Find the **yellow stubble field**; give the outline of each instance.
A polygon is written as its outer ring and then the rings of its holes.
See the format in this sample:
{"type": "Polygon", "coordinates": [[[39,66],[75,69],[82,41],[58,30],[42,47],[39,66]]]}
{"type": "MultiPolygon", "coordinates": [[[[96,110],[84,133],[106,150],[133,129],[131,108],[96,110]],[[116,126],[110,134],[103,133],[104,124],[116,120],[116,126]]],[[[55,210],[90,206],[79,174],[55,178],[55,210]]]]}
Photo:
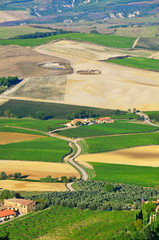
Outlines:
{"type": "Polygon", "coordinates": [[[159,167],[159,146],[154,145],[156,146],[147,146],[137,147],[121,150],[110,152],[104,153],[100,153],[83,155],[79,156],[76,160],[77,161],[85,166],[85,167],[92,168],[92,166],[88,163],[91,162],[107,163],[118,164],[133,165],[140,166],[144,166],[159,167]]]}

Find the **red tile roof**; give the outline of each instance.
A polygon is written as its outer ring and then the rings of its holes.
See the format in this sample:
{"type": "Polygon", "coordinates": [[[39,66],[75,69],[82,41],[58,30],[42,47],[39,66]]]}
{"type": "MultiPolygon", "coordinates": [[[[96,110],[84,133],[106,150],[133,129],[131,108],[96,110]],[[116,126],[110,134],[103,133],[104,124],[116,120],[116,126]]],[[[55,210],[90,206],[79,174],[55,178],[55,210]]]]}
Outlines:
{"type": "Polygon", "coordinates": [[[96,120],[110,120],[110,117],[104,117],[103,118],[99,118],[96,120]]]}
{"type": "Polygon", "coordinates": [[[22,205],[28,206],[29,205],[35,201],[28,199],[29,200],[24,199],[20,199],[12,198],[13,199],[9,199],[5,200],[8,202],[19,203],[22,205]]]}
{"type": "Polygon", "coordinates": [[[4,211],[0,211],[0,218],[3,217],[14,215],[16,215],[16,213],[12,210],[2,210],[4,211]]]}

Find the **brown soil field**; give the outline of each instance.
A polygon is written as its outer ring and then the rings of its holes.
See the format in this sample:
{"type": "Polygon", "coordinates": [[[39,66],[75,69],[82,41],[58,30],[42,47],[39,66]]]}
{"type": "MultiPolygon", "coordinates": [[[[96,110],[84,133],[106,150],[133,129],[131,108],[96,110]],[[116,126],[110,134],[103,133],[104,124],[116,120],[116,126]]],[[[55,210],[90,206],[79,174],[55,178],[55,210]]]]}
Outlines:
{"type": "Polygon", "coordinates": [[[41,65],[45,63],[52,62],[66,63],[70,63],[66,60],[62,59],[57,56],[58,57],[49,56],[44,54],[38,53],[31,48],[30,47],[10,46],[0,46],[0,60],[1,58],[0,67],[0,77],[3,76],[11,76],[15,75],[19,77],[20,78],[33,77],[37,77],[54,76],[66,74],[71,73],[71,69],[61,70],[55,70],[44,68],[39,65],[41,65]]]}
{"type": "Polygon", "coordinates": [[[53,176],[51,177],[59,178],[62,176],[68,176],[66,177],[75,176],[80,179],[80,175],[76,169],[67,163],[56,163],[44,162],[40,162],[24,161],[0,160],[1,171],[5,171],[7,174],[11,174],[15,172],[21,172],[23,176],[28,176],[28,179],[31,179],[38,180],[49,175],[53,176]]]}
{"type": "Polygon", "coordinates": [[[36,139],[40,138],[44,138],[45,136],[36,135],[30,134],[19,133],[9,132],[0,132],[0,144],[2,145],[10,143],[25,141],[36,139]]]}
{"type": "MultiPolygon", "coordinates": [[[[158,96],[159,88],[159,73],[157,72],[143,70],[121,66],[110,63],[99,62],[99,60],[106,59],[109,57],[117,55],[127,54],[130,52],[121,50],[107,48],[93,44],[83,43],[65,40],[57,42],[43,45],[34,48],[37,52],[67,59],[69,60],[74,69],[74,73],[68,76],[64,99],[63,103],[69,104],[90,106],[126,110],[135,107],[141,110],[158,110],[159,108],[158,96]],[[88,75],[86,76],[75,73],[80,70],[86,70],[88,69],[96,69],[102,72],[100,75],[88,75]]],[[[151,56],[152,52],[148,51],[138,50],[133,52],[133,55],[140,56],[151,56]]]]}
{"type": "Polygon", "coordinates": [[[40,192],[45,191],[43,192],[56,191],[66,191],[67,189],[64,183],[49,183],[31,182],[24,181],[6,180],[1,180],[0,183],[0,188],[1,190],[6,189],[16,191],[20,191],[33,192],[40,192]]]}
{"type": "Polygon", "coordinates": [[[135,165],[138,166],[144,166],[159,167],[159,146],[145,146],[141,147],[138,147],[121,150],[116,151],[107,153],[103,153],[91,154],[83,155],[79,156],[76,160],[77,161],[87,167],[91,167],[89,163],[90,162],[110,163],[117,164],[135,165]]]}
{"type": "Polygon", "coordinates": [[[26,11],[1,11],[0,14],[1,15],[0,18],[0,23],[8,21],[22,20],[25,19],[30,18],[32,17],[28,15],[26,11]]]}

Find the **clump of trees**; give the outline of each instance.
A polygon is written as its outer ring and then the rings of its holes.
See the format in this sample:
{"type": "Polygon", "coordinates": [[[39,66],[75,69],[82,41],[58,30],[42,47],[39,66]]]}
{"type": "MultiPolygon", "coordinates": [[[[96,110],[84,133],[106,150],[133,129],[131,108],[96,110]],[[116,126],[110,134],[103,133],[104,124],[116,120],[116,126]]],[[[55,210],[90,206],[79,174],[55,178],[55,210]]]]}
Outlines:
{"type": "Polygon", "coordinates": [[[3,189],[0,193],[0,199],[2,200],[11,198],[16,197],[17,198],[21,198],[21,197],[20,193],[17,192],[4,189],[4,191],[3,189]]]}
{"type": "Polygon", "coordinates": [[[7,175],[4,171],[0,173],[0,180],[11,179],[16,179],[14,180],[21,179],[22,178],[22,174],[19,172],[18,172],[11,174],[7,175]]]}
{"type": "Polygon", "coordinates": [[[11,76],[7,76],[9,77],[0,77],[0,86],[4,86],[9,87],[16,84],[20,82],[20,79],[16,76],[11,77],[13,76],[11,76]]]}
{"type": "Polygon", "coordinates": [[[151,113],[150,115],[149,113],[149,118],[154,121],[159,122],[159,113],[151,113]]]}

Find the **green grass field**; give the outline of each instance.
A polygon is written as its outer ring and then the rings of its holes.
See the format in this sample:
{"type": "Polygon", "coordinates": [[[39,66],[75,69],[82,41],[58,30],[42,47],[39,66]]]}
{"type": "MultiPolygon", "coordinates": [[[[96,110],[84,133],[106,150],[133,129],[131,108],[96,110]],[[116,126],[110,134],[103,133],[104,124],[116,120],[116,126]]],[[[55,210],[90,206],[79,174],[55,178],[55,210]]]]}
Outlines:
{"type": "Polygon", "coordinates": [[[20,127],[26,128],[39,130],[44,131],[49,131],[49,129],[51,129],[53,130],[57,128],[61,128],[65,126],[63,125],[69,120],[39,120],[31,119],[27,118],[17,119],[1,118],[0,121],[0,125],[6,125],[20,127]]]}
{"type": "Polygon", "coordinates": [[[10,132],[21,133],[30,134],[41,135],[45,135],[45,133],[43,133],[36,131],[29,130],[25,129],[16,128],[12,127],[8,127],[0,126],[0,132],[10,132]]]}
{"type": "Polygon", "coordinates": [[[0,27],[0,39],[6,39],[14,37],[20,35],[28,34],[38,32],[50,32],[50,30],[48,29],[43,29],[34,27],[26,26],[14,26],[10,27],[0,27]]]}
{"type": "Polygon", "coordinates": [[[65,208],[55,206],[46,210],[34,213],[29,214],[28,216],[24,216],[23,218],[12,221],[12,223],[6,223],[0,226],[0,237],[4,237],[8,232],[9,239],[14,240],[29,240],[38,239],[43,235],[45,236],[39,239],[49,239],[72,240],[78,240],[76,239],[85,240],[111,240],[113,234],[114,238],[118,232],[123,231],[125,228],[128,229],[135,219],[136,212],[130,211],[118,211],[108,212],[94,211],[65,208]]]}
{"type": "Polygon", "coordinates": [[[121,149],[132,147],[140,146],[153,145],[159,145],[159,134],[157,133],[138,133],[140,134],[125,135],[119,136],[99,137],[87,139],[85,139],[86,143],[88,146],[88,153],[95,153],[106,152],[121,149]]]}
{"type": "Polygon", "coordinates": [[[70,152],[70,149],[66,141],[49,137],[38,139],[37,139],[29,141],[14,143],[12,143],[4,145],[0,145],[0,159],[7,160],[22,160],[33,161],[54,162],[61,162],[63,161],[63,157],[70,152]]]}
{"type": "Polygon", "coordinates": [[[0,40],[0,45],[10,45],[29,46],[35,46],[48,43],[51,41],[59,39],[66,39],[82,41],[94,43],[110,47],[121,48],[131,48],[135,39],[135,38],[124,37],[120,36],[106,35],[96,34],[76,33],[68,33],[70,34],[65,34],[48,37],[44,38],[32,39],[22,39],[4,40],[0,40]]]}
{"type": "Polygon", "coordinates": [[[116,164],[96,163],[91,163],[93,166],[96,173],[96,178],[95,176],[94,180],[108,181],[111,182],[128,184],[132,184],[147,187],[153,187],[159,185],[159,177],[158,179],[159,173],[159,168],[151,167],[135,166],[116,164]]]}
{"type": "Polygon", "coordinates": [[[83,137],[87,137],[98,136],[116,134],[132,133],[143,132],[147,132],[152,131],[159,130],[159,128],[152,126],[143,124],[131,123],[125,121],[125,122],[120,121],[116,121],[116,122],[108,124],[96,124],[87,126],[83,126],[72,129],[65,130],[58,132],[57,133],[64,136],[71,137],[76,137],[74,138],[83,137]]]}
{"type": "Polygon", "coordinates": [[[137,68],[151,70],[159,71],[159,60],[157,59],[146,58],[136,57],[133,57],[129,58],[118,59],[110,60],[106,61],[109,62],[125,66],[137,68]]]}

